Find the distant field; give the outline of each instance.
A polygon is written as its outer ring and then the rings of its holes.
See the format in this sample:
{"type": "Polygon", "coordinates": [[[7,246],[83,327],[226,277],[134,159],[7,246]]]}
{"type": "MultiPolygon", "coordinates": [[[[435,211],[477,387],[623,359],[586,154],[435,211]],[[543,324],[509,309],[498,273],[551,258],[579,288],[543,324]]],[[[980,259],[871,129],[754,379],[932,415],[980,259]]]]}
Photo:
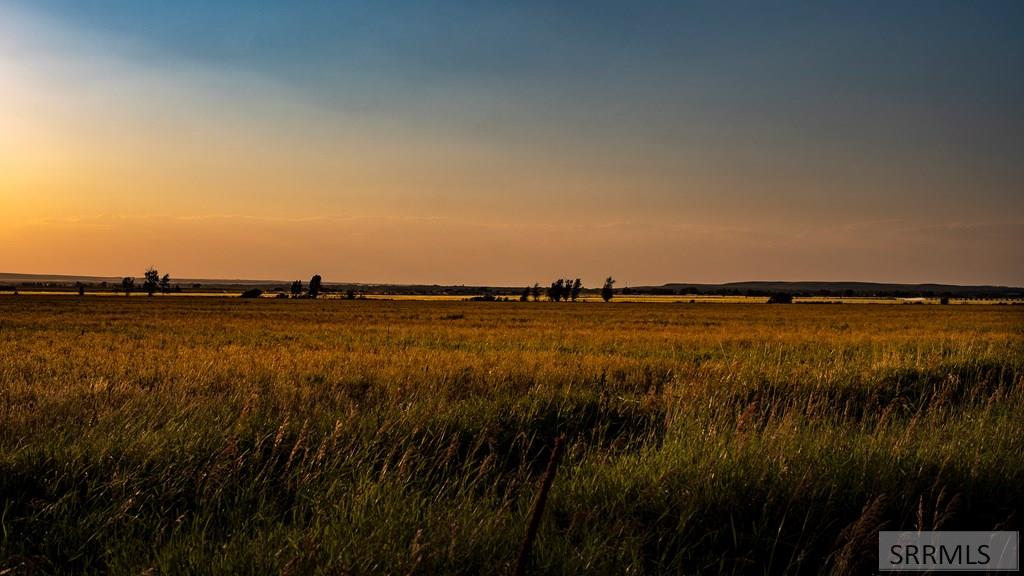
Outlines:
{"type": "MultiPolygon", "coordinates": [[[[682,295],[616,295],[612,302],[689,304],[696,303],[766,303],[769,297],[758,296],[682,295]]],[[[799,296],[794,298],[794,303],[801,304],[939,304],[941,298],[857,297],[799,296]]],[[[427,294],[391,294],[370,293],[361,294],[361,298],[371,300],[446,302],[470,300],[471,295],[427,294]]],[[[184,297],[238,297],[242,292],[233,290],[205,290],[201,291],[186,291],[167,294],[156,294],[151,298],[184,297]]],[[[1012,298],[950,298],[949,304],[992,305],[1024,305],[1024,300],[1012,298]]],[[[64,290],[21,290],[18,296],[77,296],[77,292],[64,290]]],[[[86,296],[118,297],[125,298],[124,294],[106,290],[102,291],[87,291],[86,296]]],[[[578,303],[604,303],[600,296],[584,295],[579,298],[578,303]]],[[[326,293],[320,297],[326,300],[345,299],[344,293],[326,293]]],[[[131,293],[130,298],[149,297],[143,291],[131,293]]],[[[275,298],[279,293],[265,292],[261,298],[275,298]]],[[[509,300],[518,302],[518,295],[502,295],[509,300]]],[[[14,294],[0,292],[0,296],[14,296],[14,294]]]]}
{"type": "Polygon", "coordinates": [[[564,433],[568,442],[529,563],[535,573],[861,573],[873,569],[877,529],[1020,529],[1024,491],[1024,306],[765,305],[727,302],[661,305],[690,297],[661,297],[628,305],[377,300],[244,300],[235,298],[3,296],[0,302],[0,574],[32,573],[509,573],[554,439],[564,433]]]}

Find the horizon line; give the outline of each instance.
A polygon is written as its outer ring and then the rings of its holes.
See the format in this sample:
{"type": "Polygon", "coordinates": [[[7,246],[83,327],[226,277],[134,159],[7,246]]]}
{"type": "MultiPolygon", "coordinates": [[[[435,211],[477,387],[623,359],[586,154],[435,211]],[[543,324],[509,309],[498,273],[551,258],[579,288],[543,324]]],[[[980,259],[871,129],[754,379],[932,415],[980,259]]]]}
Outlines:
{"type": "MultiPolygon", "coordinates": [[[[963,288],[981,288],[1024,289],[1024,286],[1004,284],[964,284],[932,281],[914,282],[852,280],[778,280],[751,279],[745,280],[718,282],[687,282],[671,281],[658,284],[652,283],[638,283],[631,286],[637,288],[646,287],[687,286],[721,286],[751,284],[852,284],[888,286],[945,286],[963,288]]],[[[382,286],[408,287],[413,286],[457,287],[502,288],[521,288],[525,285],[513,284],[410,282],[377,282],[324,280],[323,285],[382,286]]],[[[83,279],[98,281],[119,280],[126,277],[139,278],[143,276],[135,276],[75,274],[0,272],[0,281],[22,278],[83,279]]],[[[177,282],[202,282],[222,284],[240,283],[251,284],[287,284],[296,280],[248,278],[236,278],[192,277],[184,276],[171,279],[177,282]]],[[[309,279],[300,278],[303,283],[309,279]]],[[[627,288],[629,283],[624,283],[627,288]]]]}

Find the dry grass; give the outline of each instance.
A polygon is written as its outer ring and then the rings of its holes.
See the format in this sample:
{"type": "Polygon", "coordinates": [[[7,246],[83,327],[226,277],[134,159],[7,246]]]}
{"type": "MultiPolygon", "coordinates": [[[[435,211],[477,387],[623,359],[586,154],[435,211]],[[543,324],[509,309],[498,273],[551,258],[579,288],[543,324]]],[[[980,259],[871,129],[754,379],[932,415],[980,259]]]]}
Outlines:
{"type": "Polygon", "coordinates": [[[508,303],[121,298],[25,297],[0,300],[0,570],[52,572],[478,573],[510,570],[553,439],[566,434],[566,451],[534,546],[533,569],[558,573],[816,573],[829,569],[855,572],[875,561],[860,552],[874,527],[909,528],[941,520],[944,529],[1018,528],[1024,467],[1024,309],[1005,306],[815,306],[508,303]]]}

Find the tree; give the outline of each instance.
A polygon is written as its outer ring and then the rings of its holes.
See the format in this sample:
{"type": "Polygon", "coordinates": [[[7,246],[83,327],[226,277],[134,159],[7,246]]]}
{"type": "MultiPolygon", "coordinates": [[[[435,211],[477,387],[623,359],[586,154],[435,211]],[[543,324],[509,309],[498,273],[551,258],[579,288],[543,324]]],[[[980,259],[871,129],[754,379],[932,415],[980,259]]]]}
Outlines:
{"type": "Polygon", "coordinates": [[[605,302],[609,302],[614,296],[614,291],[613,287],[615,283],[615,281],[612,277],[608,277],[605,281],[602,287],[601,292],[601,297],[605,302]]]}
{"type": "Polygon", "coordinates": [[[351,300],[355,300],[356,298],[356,293],[354,289],[350,288],[346,290],[346,299],[351,300]]]}
{"type": "Polygon", "coordinates": [[[243,292],[240,296],[242,298],[251,299],[256,298],[260,298],[262,294],[262,290],[256,288],[252,288],[243,292]]]}
{"type": "Polygon", "coordinates": [[[124,292],[126,296],[130,296],[135,284],[134,278],[130,277],[124,277],[121,282],[121,287],[124,292]]]}
{"type": "Polygon", "coordinates": [[[541,289],[540,288],[539,283],[535,283],[531,289],[531,295],[534,302],[539,301],[541,293],[541,289]]]}
{"type": "Polygon", "coordinates": [[[525,287],[527,288],[524,288],[519,299],[521,302],[525,302],[529,301],[531,291],[530,287],[525,287]]]}
{"type": "Polygon", "coordinates": [[[317,298],[320,292],[322,280],[320,275],[314,275],[309,282],[308,289],[309,296],[312,298],[317,298]]]}
{"type": "Polygon", "coordinates": [[[549,288],[547,293],[548,297],[551,301],[558,302],[563,298],[564,292],[564,285],[565,283],[563,279],[558,279],[557,281],[553,282],[549,288]]]}
{"type": "Polygon", "coordinates": [[[772,304],[793,304],[793,295],[788,293],[774,293],[769,296],[767,303],[772,304]]]}
{"type": "Polygon", "coordinates": [[[159,282],[159,287],[162,293],[165,294],[169,293],[171,290],[170,278],[169,274],[165,274],[161,278],[159,282]]]}
{"type": "Polygon", "coordinates": [[[85,287],[83,283],[79,282],[76,283],[77,291],[79,296],[84,296],[85,294],[85,287]]]}
{"type": "Polygon", "coordinates": [[[291,285],[290,291],[293,297],[297,297],[302,295],[303,289],[303,284],[301,280],[295,280],[291,285]]]}
{"type": "Polygon", "coordinates": [[[153,267],[149,267],[144,274],[144,279],[143,288],[149,296],[152,296],[159,286],[160,277],[158,271],[153,267]]]}
{"type": "Polygon", "coordinates": [[[580,279],[576,278],[572,283],[570,297],[571,295],[571,300],[575,302],[578,298],[581,292],[582,288],[582,284],[580,279]]]}

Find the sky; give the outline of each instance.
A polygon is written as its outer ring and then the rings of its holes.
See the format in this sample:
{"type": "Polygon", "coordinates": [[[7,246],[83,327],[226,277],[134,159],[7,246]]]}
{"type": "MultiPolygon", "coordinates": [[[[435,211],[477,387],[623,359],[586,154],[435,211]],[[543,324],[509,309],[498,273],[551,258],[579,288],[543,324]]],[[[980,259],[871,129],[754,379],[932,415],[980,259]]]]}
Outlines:
{"type": "Polygon", "coordinates": [[[0,272],[124,276],[155,266],[175,277],[293,279],[318,273],[335,282],[524,285],[570,275],[593,287],[610,274],[622,285],[757,280],[812,280],[1024,285],[1024,2],[1011,1],[715,2],[469,2],[110,0],[1,0],[0,5],[0,272]]]}

